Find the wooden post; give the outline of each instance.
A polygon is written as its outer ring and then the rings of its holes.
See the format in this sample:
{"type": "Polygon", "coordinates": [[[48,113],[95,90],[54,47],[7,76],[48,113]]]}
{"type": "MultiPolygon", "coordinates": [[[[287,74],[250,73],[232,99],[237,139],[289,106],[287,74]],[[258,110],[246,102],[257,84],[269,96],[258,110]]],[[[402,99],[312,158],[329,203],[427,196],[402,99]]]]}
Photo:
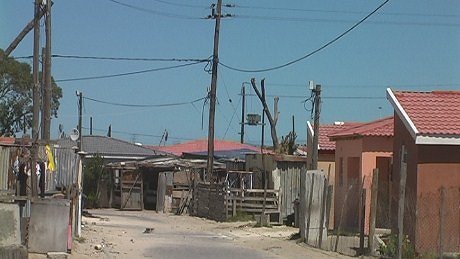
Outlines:
{"type": "Polygon", "coordinates": [[[343,221],[345,205],[347,204],[348,200],[348,195],[351,190],[352,190],[353,186],[353,184],[351,184],[348,189],[345,195],[344,201],[342,205],[340,217],[339,224],[337,228],[337,230],[335,244],[334,252],[337,252],[339,240],[340,235],[342,231],[342,221],[343,221]]]}
{"type": "MultiPolygon", "coordinates": [[[[321,206],[320,213],[320,217],[319,236],[318,246],[321,250],[322,247],[323,231],[323,229],[325,221],[325,215],[326,207],[328,196],[328,183],[327,179],[324,178],[323,191],[321,206]]],[[[326,227],[326,232],[327,230],[327,225],[326,227]]]]}
{"type": "Polygon", "coordinates": [[[405,193],[407,173],[407,165],[406,161],[407,152],[404,145],[403,145],[401,150],[401,154],[400,158],[401,162],[400,171],[400,180],[399,193],[398,216],[398,259],[402,259],[402,250],[404,235],[404,215],[405,197],[405,193]]]}
{"type": "MultiPolygon", "coordinates": [[[[305,240],[308,245],[309,237],[309,235],[311,218],[311,214],[312,200],[314,184],[314,174],[310,174],[311,176],[311,183],[309,196],[308,209],[307,213],[308,213],[307,227],[306,230],[306,240],[305,240]]],[[[308,178],[308,174],[307,172],[307,176],[308,178]]]]}
{"type": "Polygon", "coordinates": [[[375,250],[374,245],[375,226],[376,220],[377,207],[378,195],[378,189],[379,169],[375,168],[373,172],[373,175],[371,191],[370,217],[369,224],[369,237],[368,244],[369,250],[371,255],[373,255],[375,250]]]}
{"type": "Polygon", "coordinates": [[[365,235],[364,231],[365,227],[365,215],[366,205],[365,207],[366,201],[366,189],[365,189],[361,187],[360,208],[360,221],[359,225],[360,229],[360,252],[359,250],[360,255],[363,255],[364,253],[364,239],[365,235]]]}
{"type": "Polygon", "coordinates": [[[327,231],[329,229],[331,213],[332,202],[333,198],[333,186],[331,185],[330,184],[327,188],[327,195],[326,212],[326,223],[325,223],[327,231]]]}
{"type": "Polygon", "coordinates": [[[445,189],[446,188],[442,187],[440,189],[440,209],[439,214],[440,212],[439,219],[439,258],[443,258],[443,226],[444,222],[443,218],[444,214],[444,209],[445,193],[445,189]]]}

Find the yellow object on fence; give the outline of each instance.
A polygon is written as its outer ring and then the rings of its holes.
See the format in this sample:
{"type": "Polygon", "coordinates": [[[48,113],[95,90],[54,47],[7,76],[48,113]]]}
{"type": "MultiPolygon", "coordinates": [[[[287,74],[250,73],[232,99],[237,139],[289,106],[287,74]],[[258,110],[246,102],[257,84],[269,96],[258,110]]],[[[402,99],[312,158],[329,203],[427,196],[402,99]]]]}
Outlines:
{"type": "Polygon", "coordinates": [[[53,153],[50,146],[48,145],[45,146],[48,159],[48,169],[52,172],[56,171],[56,166],[54,158],[53,153]]]}

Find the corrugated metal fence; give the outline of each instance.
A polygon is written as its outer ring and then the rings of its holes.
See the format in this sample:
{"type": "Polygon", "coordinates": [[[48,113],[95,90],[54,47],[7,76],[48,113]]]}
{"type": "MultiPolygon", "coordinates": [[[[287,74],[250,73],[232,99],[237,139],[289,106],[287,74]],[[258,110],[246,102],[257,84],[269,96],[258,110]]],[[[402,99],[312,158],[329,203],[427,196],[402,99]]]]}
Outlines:
{"type": "Polygon", "coordinates": [[[54,152],[56,164],[56,171],[51,173],[47,173],[46,184],[46,190],[54,190],[64,188],[66,188],[71,185],[77,183],[77,179],[79,167],[80,159],[79,155],[75,153],[75,150],[70,148],[55,148],[54,152]]]}
{"type": "Polygon", "coordinates": [[[7,147],[0,146],[0,190],[4,191],[8,190],[8,170],[11,168],[10,163],[10,149],[11,148],[7,147]]]}
{"type": "Polygon", "coordinates": [[[301,171],[305,169],[305,162],[288,162],[279,161],[277,164],[277,169],[279,170],[280,178],[280,184],[281,206],[281,215],[283,219],[290,215],[294,213],[294,201],[299,198],[300,192],[300,179],[301,171]]]}

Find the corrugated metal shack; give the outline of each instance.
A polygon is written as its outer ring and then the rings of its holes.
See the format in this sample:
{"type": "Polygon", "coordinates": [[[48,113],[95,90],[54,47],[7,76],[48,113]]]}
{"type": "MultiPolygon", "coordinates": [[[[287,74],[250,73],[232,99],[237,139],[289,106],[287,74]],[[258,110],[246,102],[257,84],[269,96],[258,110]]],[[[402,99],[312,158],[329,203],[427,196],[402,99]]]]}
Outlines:
{"type": "MultiPolygon", "coordinates": [[[[268,188],[270,189],[279,190],[281,204],[280,205],[280,210],[282,219],[286,220],[288,216],[294,214],[294,202],[299,198],[300,192],[300,179],[301,171],[306,168],[306,157],[287,155],[264,154],[263,160],[261,154],[251,154],[246,156],[246,167],[248,171],[261,172],[265,171],[269,173],[268,178],[268,188]]],[[[262,179],[255,178],[254,181],[254,188],[263,188],[262,179]]]]}
{"type": "MultiPolygon", "coordinates": [[[[200,159],[184,159],[170,156],[166,157],[162,156],[138,161],[123,162],[111,163],[106,166],[112,174],[114,184],[112,191],[112,207],[123,209],[153,209],[164,212],[176,212],[181,213],[188,209],[192,198],[192,192],[195,183],[204,179],[204,174],[206,166],[206,160],[200,159]]],[[[214,167],[218,170],[226,170],[223,164],[216,162],[214,167]]]]}

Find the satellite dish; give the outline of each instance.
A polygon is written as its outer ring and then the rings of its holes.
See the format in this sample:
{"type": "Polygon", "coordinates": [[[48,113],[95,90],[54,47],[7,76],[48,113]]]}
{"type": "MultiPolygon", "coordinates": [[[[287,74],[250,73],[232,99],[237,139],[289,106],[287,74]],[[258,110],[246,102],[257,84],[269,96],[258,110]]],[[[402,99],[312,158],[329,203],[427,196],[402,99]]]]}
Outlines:
{"type": "Polygon", "coordinates": [[[74,128],[70,134],[70,137],[72,141],[74,141],[78,140],[80,135],[78,130],[74,128]]]}

